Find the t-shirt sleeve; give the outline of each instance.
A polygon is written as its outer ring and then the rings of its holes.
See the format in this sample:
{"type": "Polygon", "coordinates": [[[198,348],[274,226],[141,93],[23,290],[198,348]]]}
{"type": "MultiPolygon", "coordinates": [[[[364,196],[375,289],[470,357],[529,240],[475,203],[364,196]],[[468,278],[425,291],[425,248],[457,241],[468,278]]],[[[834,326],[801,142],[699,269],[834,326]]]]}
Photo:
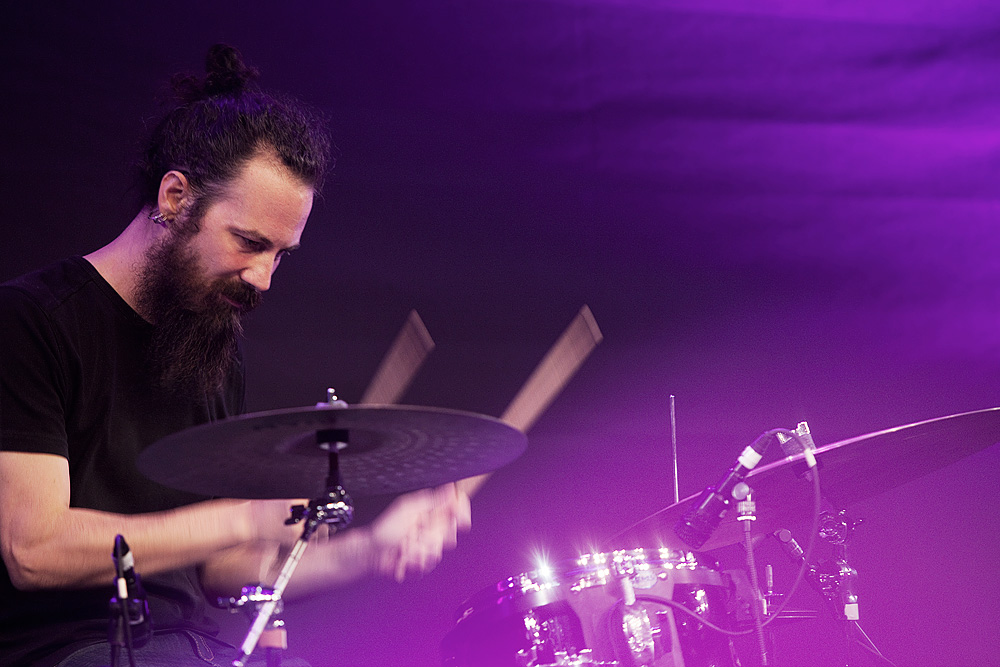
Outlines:
{"type": "Polygon", "coordinates": [[[69,458],[65,421],[66,390],[65,352],[47,314],[31,296],[18,288],[0,286],[0,451],[12,451],[55,454],[69,458]]]}

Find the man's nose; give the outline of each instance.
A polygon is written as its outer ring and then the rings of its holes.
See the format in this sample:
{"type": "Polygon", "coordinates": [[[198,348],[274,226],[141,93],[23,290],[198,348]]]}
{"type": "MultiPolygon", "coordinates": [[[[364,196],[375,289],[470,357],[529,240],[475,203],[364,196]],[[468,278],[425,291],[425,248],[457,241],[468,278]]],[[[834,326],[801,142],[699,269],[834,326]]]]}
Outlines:
{"type": "Polygon", "coordinates": [[[244,282],[254,287],[260,292],[266,292],[269,288],[274,268],[274,262],[266,255],[263,254],[254,259],[253,263],[241,272],[240,277],[244,282]]]}

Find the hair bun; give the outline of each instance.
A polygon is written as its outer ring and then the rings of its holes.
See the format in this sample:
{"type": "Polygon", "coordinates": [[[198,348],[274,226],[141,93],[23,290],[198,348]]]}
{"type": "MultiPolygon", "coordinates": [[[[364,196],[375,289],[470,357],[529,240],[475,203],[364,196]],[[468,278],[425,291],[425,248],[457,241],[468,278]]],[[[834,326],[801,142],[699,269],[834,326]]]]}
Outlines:
{"type": "Polygon", "coordinates": [[[240,53],[234,47],[224,44],[216,44],[210,48],[206,60],[206,66],[207,76],[205,84],[205,92],[209,95],[232,93],[238,93],[245,89],[248,83],[256,79],[259,75],[258,70],[245,64],[240,53]]]}
{"type": "Polygon", "coordinates": [[[237,94],[246,89],[248,85],[259,76],[258,70],[245,64],[238,49],[226,44],[216,44],[209,49],[206,59],[206,75],[203,79],[189,75],[174,78],[173,84],[176,94],[182,101],[187,103],[220,95],[237,94]]]}

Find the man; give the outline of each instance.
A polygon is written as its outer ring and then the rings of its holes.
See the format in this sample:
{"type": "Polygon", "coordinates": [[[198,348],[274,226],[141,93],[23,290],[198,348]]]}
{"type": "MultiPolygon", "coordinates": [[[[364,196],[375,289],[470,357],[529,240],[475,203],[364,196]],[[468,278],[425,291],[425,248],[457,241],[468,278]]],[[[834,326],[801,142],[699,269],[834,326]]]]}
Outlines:
{"type": "MultiPolygon", "coordinates": [[[[155,129],[141,164],[142,209],[117,239],[91,254],[64,261],[0,286],[0,499],[0,665],[106,665],[112,546],[117,533],[125,536],[145,581],[157,634],[137,655],[167,654],[173,664],[227,664],[236,656],[211,637],[213,628],[204,616],[204,596],[231,595],[250,582],[272,583],[285,551],[302,529],[282,523],[295,500],[247,501],[202,498],[153,484],[136,472],[135,459],[145,447],[173,432],[238,413],[244,408],[239,340],[241,315],[255,307],[283,256],[297,248],[325,169],[328,143],[319,123],[297,104],[254,89],[252,72],[231,47],[217,46],[209,52],[207,78],[178,81],[179,103],[155,129]]],[[[449,486],[398,498],[370,527],[352,529],[308,548],[288,591],[319,590],[372,573],[402,576],[431,568],[469,520],[468,497],[449,486]]]]}

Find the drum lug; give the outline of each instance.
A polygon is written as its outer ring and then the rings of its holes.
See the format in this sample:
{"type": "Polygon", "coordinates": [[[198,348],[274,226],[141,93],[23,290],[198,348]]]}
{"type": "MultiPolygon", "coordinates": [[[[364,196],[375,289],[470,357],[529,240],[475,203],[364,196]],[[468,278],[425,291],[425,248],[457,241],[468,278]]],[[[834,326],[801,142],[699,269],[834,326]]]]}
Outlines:
{"type": "Polygon", "coordinates": [[[626,606],[622,609],[622,631],[632,664],[639,666],[651,665],[655,657],[654,638],[654,632],[647,611],[640,605],[626,606]]]}

